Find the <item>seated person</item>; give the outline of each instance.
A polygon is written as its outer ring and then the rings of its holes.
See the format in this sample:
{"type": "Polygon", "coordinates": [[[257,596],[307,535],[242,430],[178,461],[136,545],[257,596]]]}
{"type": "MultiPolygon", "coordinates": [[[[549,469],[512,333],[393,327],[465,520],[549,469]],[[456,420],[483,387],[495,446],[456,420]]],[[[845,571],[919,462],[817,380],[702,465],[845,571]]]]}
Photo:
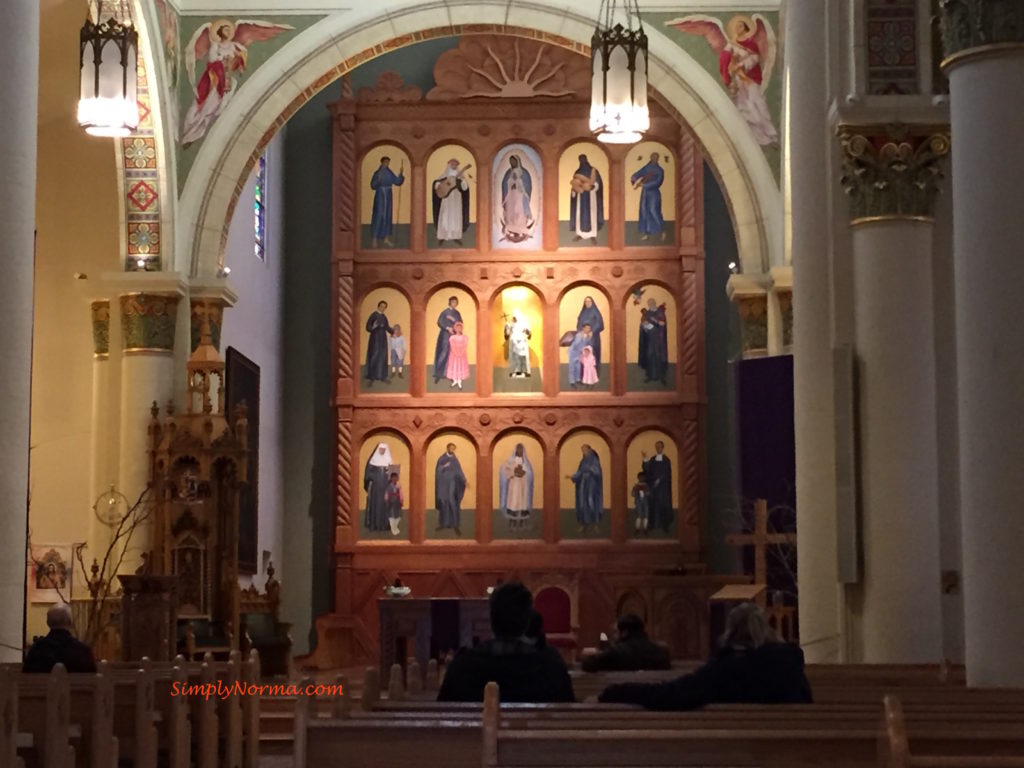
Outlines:
{"type": "Polygon", "coordinates": [[[575,698],[567,668],[558,651],[526,637],[532,614],[532,596],[526,587],[516,582],[507,582],[495,588],[489,599],[493,638],[474,648],[460,650],[448,666],[436,700],[443,701],[482,702],[485,685],[492,680],[498,684],[500,700],[504,702],[573,702],[575,698]]]}
{"type": "Polygon", "coordinates": [[[730,611],[719,651],[710,661],[692,673],[664,683],[625,683],[608,686],[599,696],[599,702],[637,704],[653,710],[690,710],[712,703],[810,703],[812,699],[809,683],[804,673],[804,658],[800,648],[777,640],[763,612],[753,603],[745,603],[730,611]]]}
{"type": "Polygon", "coordinates": [[[532,610],[530,619],[524,637],[538,648],[543,648],[547,646],[546,636],[543,630],[543,618],[539,612],[532,610]]]}
{"type": "Polygon", "coordinates": [[[96,665],[90,647],[76,639],[72,634],[73,624],[71,610],[68,605],[61,603],[50,608],[47,613],[47,624],[51,631],[45,637],[37,637],[28,651],[23,664],[23,672],[32,673],[49,673],[57,663],[63,664],[69,673],[96,673],[96,665]]]}
{"type": "Polygon", "coordinates": [[[581,668],[586,672],[609,671],[659,670],[671,668],[670,654],[667,648],[653,641],[647,636],[644,623],[640,617],[629,612],[620,617],[617,622],[617,641],[598,653],[584,657],[581,661],[581,668]]]}

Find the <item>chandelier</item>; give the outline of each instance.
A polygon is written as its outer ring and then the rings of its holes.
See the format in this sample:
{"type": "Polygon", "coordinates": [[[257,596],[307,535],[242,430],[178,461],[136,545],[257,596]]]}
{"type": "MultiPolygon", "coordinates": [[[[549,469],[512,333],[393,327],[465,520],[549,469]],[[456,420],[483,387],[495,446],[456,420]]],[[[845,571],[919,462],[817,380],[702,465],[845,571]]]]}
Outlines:
{"type": "Polygon", "coordinates": [[[91,135],[111,137],[127,136],[137,127],[139,120],[137,97],[137,63],[138,35],[132,22],[127,0],[91,0],[89,14],[80,32],[80,97],[78,105],[78,123],[91,135]]]}
{"type": "Polygon", "coordinates": [[[590,129],[601,142],[628,144],[639,142],[650,125],[647,96],[648,42],[641,23],[637,0],[624,0],[621,10],[615,0],[602,0],[591,45],[592,69],[592,96],[590,118],[590,129]]]}

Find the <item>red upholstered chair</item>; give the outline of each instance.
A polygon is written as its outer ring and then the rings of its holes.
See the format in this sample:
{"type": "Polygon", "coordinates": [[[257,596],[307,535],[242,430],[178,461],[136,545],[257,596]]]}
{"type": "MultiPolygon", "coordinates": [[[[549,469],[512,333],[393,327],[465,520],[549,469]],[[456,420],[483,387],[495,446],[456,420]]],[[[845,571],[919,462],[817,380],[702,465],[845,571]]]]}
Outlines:
{"type": "Polygon", "coordinates": [[[568,663],[573,663],[578,645],[577,638],[577,629],[571,595],[564,588],[556,586],[547,586],[538,590],[534,596],[534,608],[543,617],[543,630],[550,645],[558,649],[568,663]]]}

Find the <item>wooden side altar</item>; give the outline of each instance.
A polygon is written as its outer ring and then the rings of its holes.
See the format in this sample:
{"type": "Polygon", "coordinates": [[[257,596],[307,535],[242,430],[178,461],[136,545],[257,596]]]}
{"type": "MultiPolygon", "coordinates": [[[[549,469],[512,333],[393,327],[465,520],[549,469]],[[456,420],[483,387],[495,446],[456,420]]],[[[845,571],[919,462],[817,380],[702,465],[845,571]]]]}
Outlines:
{"type": "Polygon", "coordinates": [[[380,668],[382,681],[387,679],[391,664],[398,663],[405,666],[407,658],[414,656],[423,669],[429,660],[464,646],[472,646],[475,642],[490,638],[489,604],[487,598],[407,598],[380,598],[378,602],[380,622],[380,668]]]}

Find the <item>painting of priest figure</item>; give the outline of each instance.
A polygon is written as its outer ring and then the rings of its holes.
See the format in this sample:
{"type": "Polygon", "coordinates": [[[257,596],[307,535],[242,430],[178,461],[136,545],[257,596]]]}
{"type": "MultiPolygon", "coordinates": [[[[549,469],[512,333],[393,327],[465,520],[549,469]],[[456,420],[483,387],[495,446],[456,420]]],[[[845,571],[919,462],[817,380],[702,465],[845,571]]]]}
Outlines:
{"type": "Polygon", "coordinates": [[[582,447],[582,457],[576,472],[572,475],[566,476],[575,484],[575,509],[579,533],[591,533],[604,517],[603,494],[603,473],[598,454],[586,443],[582,447]]]}
{"type": "Polygon", "coordinates": [[[499,491],[500,507],[503,512],[510,531],[524,529],[529,527],[533,503],[534,472],[523,443],[517,443],[512,454],[502,466],[499,475],[499,491]]]}
{"type": "Polygon", "coordinates": [[[521,311],[516,309],[506,319],[504,334],[508,347],[508,374],[510,378],[531,377],[530,352],[529,342],[532,337],[529,322],[521,311]]]}
{"type": "Polygon", "coordinates": [[[604,226],[603,180],[599,171],[589,162],[586,154],[580,154],[578,167],[570,183],[570,216],[569,229],[574,232],[573,241],[589,239],[596,244],[599,230],[604,226]]]}
{"type": "Polygon", "coordinates": [[[665,174],[664,169],[660,164],[660,155],[656,152],[652,152],[647,163],[632,175],[630,179],[634,189],[638,188],[641,190],[638,215],[638,228],[640,235],[640,239],[645,241],[656,235],[662,241],[666,239],[664,228],[665,223],[662,208],[662,199],[661,190],[665,174]]]}
{"type": "Polygon", "coordinates": [[[460,522],[462,501],[467,487],[467,480],[460,463],[455,454],[456,447],[454,443],[448,443],[444,454],[439,457],[435,470],[435,504],[439,518],[436,530],[452,529],[457,536],[461,536],[460,522]]]}
{"type": "Polygon", "coordinates": [[[439,245],[452,240],[458,245],[462,245],[462,238],[470,224],[470,191],[468,182],[464,175],[469,166],[460,169],[458,159],[451,159],[442,175],[433,182],[433,193],[432,200],[436,237],[439,245]]]}
{"type": "Polygon", "coordinates": [[[404,184],[404,169],[400,167],[399,173],[395,174],[390,168],[390,157],[382,156],[379,167],[373,174],[370,181],[370,186],[374,193],[371,220],[371,246],[376,249],[381,242],[388,247],[393,247],[394,243],[392,239],[394,232],[394,207],[392,187],[404,184]]]}
{"type": "Polygon", "coordinates": [[[641,319],[638,344],[638,363],[645,373],[645,383],[658,381],[667,386],[668,358],[667,325],[667,309],[665,304],[658,305],[655,299],[650,298],[645,309],[641,310],[641,319]]]}
{"type": "Polygon", "coordinates": [[[455,324],[464,322],[462,316],[458,309],[459,299],[455,296],[451,296],[448,301],[448,306],[438,315],[437,324],[439,331],[435,347],[433,370],[433,376],[435,384],[446,376],[450,352],[450,338],[454,331],[455,324]]]}
{"type": "Polygon", "coordinates": [[[377,308],[369,317],[366,323],[365,329],[369,334],[365,366],[365,376],[369,387],[375,381],[390,382],[389,373],[389,338],[394,332],[394,327],[391,326],[385,313],[388,305],[386,301],[378,302],[377,308]]]}
{"type": "Polygon", "coordinates": [[[655,455],[650,457],[646,452],[641,452],[643,471],[648,487],[647,507],[648,521],[643,530],[658,528],[667,533],[670,529],[673,515],[672,498],[672,468],[670,459],[664,452],[664,442],[659,440],[655,444],[655,455]]]}

